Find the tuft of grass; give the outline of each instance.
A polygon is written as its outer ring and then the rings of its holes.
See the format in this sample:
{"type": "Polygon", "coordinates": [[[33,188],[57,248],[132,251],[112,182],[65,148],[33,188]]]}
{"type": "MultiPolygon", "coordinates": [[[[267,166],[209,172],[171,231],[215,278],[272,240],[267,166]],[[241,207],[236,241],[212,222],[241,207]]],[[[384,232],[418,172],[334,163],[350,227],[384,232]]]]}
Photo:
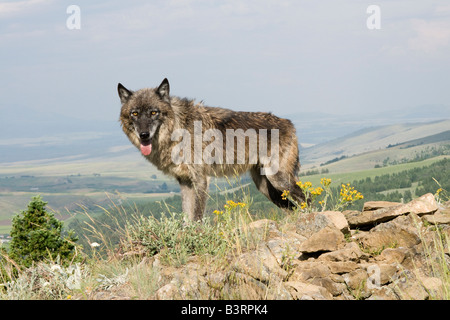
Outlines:
{"type": "Polygon", "coordinates": [[[201,256],[210,255],[215,256],[224,251],[226,244],[217,227],[208,220],[201,222],[194,222],[186,223],[183,214],[172,213],[171,214],[162,216],[160,220],[150,217],[146,218],[142,217],[132,223],[128,222],[125,228],[125,233],[121,240],[120,250],[124,252],[135,252],[141,254],[152,256],[160,253],[162,262],[172,265],[179,266],[185,264],[189,256],[194,255],[201,256]]]}
{"type": "Polygon", "coordinates": [[[87,265],[83,265],[79,263],[66,267],[61,265],[59,261],[54,262],[40,262],[33,266],[22,270],[11,280],[3,284],[3,290],[0,290],[0,299],[9,300],[59,300],[70,299],[73,293],[79,290],[81,282],[89,273],[87,265]]]}

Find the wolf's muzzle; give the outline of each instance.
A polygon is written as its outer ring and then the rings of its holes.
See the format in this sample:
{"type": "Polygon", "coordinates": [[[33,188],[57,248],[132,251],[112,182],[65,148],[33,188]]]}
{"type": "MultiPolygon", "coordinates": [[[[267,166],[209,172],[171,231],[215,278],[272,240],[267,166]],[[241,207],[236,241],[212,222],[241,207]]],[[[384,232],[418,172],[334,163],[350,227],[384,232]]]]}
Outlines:
{"type": "Polygon", "coordinates": [[[141,141],[149,141],[150,139],[150,133],[148,132],[143,132],[139,134],[141,141]]]}

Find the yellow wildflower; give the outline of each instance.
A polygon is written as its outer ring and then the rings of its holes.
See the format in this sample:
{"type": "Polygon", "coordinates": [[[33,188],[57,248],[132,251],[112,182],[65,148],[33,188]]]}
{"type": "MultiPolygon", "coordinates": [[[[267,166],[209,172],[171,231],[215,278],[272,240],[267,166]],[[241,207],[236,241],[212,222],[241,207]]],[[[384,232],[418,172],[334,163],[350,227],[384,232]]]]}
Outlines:
{"type": "Polygon", "coordinates": [[[318,188],[312,190],[311,193],[313,195],[317,195],[315,196],[320,195],[322,195],[320,194],[324,191],[322,187],[318,187],[318,188]]]}
{"type": "Polygon", "coordinates": [[[345,184],[347,185],[343,184],[341,185],[340,196],[343,202],[350,202],[355,201],[361,199],[363,199],[363,195],[359,192],[353,187],[350,186],[350,183],[345,184]]]}
{"type": "Polygon", "coordinates": [[[239,202],[237,203],[232,200],[228,200],[226,205],[224,205],[224,208],[230,210],[235,208],[239,206],[240,207],[242,208],[246,206],[246,203],[239,202]]]}
{"type": "Polygon", "coordinates": [[[331,179],[327,178],[322,178],[320,182],[324,187],[326,187],[330,185],[331,183],[331,179]]]}
{"type": "Polygon", "coordinates": [[[289,197],[290,191],[288,190],[283,190],[283,192],[281,196],[283,200],[287,200],[288,195],[289,197]]]}

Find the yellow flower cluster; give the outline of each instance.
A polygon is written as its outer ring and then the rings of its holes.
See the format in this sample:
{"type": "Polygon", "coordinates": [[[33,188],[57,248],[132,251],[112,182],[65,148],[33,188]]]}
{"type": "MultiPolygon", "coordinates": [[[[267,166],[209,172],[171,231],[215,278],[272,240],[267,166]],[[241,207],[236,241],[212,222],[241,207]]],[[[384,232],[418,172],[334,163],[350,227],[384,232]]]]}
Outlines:
{"type": "Polygon", "coordinates": [[[436,191],[436,196],[440,196],[439,195],[443,190],[444,189],[440,188],[436,191]]]}
{"type": "Polygon", "coordinates": [[[223,214],[223,211],[215,210],[214,209],[213,213],[219,216],[219,215],[223,214]]]}
{"type": "MultiPolygon", "coordinates": [[[[304,191],[311,194],[312,195],[316,196],[321,195],[321,193],[325,190],[321,187],[313,188],[312,185],[313,184],[309,181],[302,183],[302,181],[298,181],[296,184],[304,191]]],[[[331,179],[330,182],[331,184],[331,179]]]]}
{"type": "Polygon", "coordinates": [[[288,195],[289,197],[290,192],[291,191],[285,190],[284,189],[282,195],[281,193],[282,200],[287,200],[288,195]]]}
{"type": "Polygon", "coordinates": [[[233,209],[239,206],[240,207],[242,208],[246,206],[246,204],[244,203],[239,202],[237,203],[231,200],[229,200],[225,206],[224,204],[224,208],[227,209],[233,209]]]}
{"type": "Polygon", "coordinates": [[[322,195],[320,194],[324,191],[322,187],[318,187],[314,189],[313,189],[310,191],[312,195],[322,195]]]}
{"type": "Polygon", "coordinates": [[[331,179],[327,178],[321,178],[320,182],[324,187],[328,187],[331,183],[331,179]]]}
{"type": "Polygon", "coordinates": [[[352,187],[351,188],[350,183],[347,183],[347,185],[343,184],[341,185],[340,196],[343,202],[350,202],[365,198],[363,196],[363,195],[352,187]]]}
{"type": "Polygon", "coordinates": [[[312,187],[312,183],[308,181],[304,183],[301,182],[303,181],[299,181],[295,183],[301,188],[301,189],[306,190],[312,187]]]}

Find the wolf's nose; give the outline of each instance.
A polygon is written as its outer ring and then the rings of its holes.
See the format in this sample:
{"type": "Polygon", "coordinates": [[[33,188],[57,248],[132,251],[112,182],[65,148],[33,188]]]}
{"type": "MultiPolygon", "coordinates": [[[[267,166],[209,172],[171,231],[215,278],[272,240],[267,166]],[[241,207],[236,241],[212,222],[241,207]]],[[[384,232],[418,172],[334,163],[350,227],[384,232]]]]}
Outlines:
{"type": "Polygon", "coordinates": [[[140,133],[140,139],[144,140],[148,140],[150,137],[150,136],[149,132],[144,132],[140,133]]]}

